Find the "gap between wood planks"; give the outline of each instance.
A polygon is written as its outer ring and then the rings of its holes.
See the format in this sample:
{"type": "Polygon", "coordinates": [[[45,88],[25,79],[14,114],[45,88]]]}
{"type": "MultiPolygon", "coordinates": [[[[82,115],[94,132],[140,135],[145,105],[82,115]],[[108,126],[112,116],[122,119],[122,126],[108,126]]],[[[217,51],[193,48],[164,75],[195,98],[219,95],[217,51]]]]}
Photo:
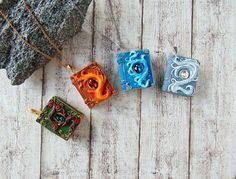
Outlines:
{"type": "MultiPolygon", "coordinates": [[[[190,179],[191,165],[191,140],[192,124],[192,98],[190,98],[190,109],[189,124],[189,139],[188,154],[188,179],[190,179]]],[[[193,58],[193,36],[194,20],[194,0],[192,0],[192,4],[191,11],[192,9],[191,18],[191,58],[193,58]]]]}
{"type": "MultiPolygon", "coordinates": [[[[142,107],[141,109],[142,101],[142,90],[139,90],[139,100],[140,98],[139,105],[140,115],[139,124],[139,128],[138,149],[138,162],[137,167],[138,171],[138,178],[140,178],[140,153],[141,143],[141,139],[142,111],[142,107]]],[[[190,98],[190,103],[189,108],[190,106],[189,126],[189,145],[188,149],[189,153],[188,160],[188,178],[190,178],[190,169],[191,157],[190,153],[191,147],[191,115],[192,101],[190,98]]],[[[92,138],[92,110],[90,110],[90,117],[89,115],[90,123],[90,131],[89,152],[89,164],[88,168],[89,178],[91,177],[91,169],[92,171],[91,164],[91,152],[92,148],[91,144],[92,138]]],[[[140,0],[141,5],[142,3],[141,22],[141,40],[140,44],[141,50],[143,47],[143,37],[144,17],[144,1],[146,0],[140,0]]],[[[191,57],[193,53],[193,24],[194,16],[193,18],[194,8],[194,0],[192,0],[192,10],[191,19],[192,19],[191,26],[191,57]]],[[[41,104],[41,108],[43,108],[43,102],[45,91],[45,68],[43,68],[42,90],[41,104]]],[[[118,41],[120,41],[122,44],[121,40],[120,33],[119,33],[114,14],[112,14],[112,20],[114,24],[117,31],[118,41]]],[[[41,128],[41,135],[40,164],[40,177],[41,175],[42,167],[41,163],[42,149],[43,140],[42,127],[41,128]]],[[[94,27],[95,25],[95,16],[96,4],[95,0],[92,1],[93,7],[93,12],[92,18],[93,16],[92,23],[94,27]]],[[[93,48],[95,45],[95,31],[93,28],[92,35],[92,39],[91,43],[93,48]]],[[[111,12],[113,12],[111,0],[108,0],[110,7],[111,12]]],[[[91,51],[92,57],[91,62],[95,57],[92,49],[91,51]]]]}

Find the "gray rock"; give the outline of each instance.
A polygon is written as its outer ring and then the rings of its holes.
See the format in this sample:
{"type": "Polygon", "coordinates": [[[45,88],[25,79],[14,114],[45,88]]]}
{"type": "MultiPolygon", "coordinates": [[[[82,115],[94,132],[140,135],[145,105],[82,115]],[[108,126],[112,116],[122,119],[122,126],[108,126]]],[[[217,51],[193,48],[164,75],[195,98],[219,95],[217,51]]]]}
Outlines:
{"type": "MultiPolygon", "coordinates": [[[[38,0],[36,1],[29,1],[32,10],[38,19],[43,25],[49,36],[53,41],[61,47],[64,42],[76,35],[81,30],[84,20],[83,16],[85,16],[91,0],[38,0]],[[80,15],[82,11],[84,15],[80,15]],[[80,11],[78,13],[78,6],[80,11]]],[[[40,55],[36,53],[22,41],[20,39],[11,29],[0,15],[0,69],[6,69],[7,75],[13,85],[20,85],[38,69],[42,67],[49,62],[45,59],[40,55]]],[[[46,39],[44,38],[42,33],[25,8],[22,0],[3,0],[3,4],[0,5],[0,9],[10,18],[15,26],[21,33],[25,37],[33,44],[35,45],[51,56],[56,56],[55,52],[46,39]]]]}

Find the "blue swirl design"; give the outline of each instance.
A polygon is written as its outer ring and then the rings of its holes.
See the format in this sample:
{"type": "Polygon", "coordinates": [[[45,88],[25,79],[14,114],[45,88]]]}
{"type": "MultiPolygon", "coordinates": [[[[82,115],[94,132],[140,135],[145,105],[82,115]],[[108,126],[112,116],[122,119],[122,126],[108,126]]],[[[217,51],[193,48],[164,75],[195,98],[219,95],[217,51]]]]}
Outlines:
{"type": "Polygon", "coordinates": [[[173,64],[172,62],[171,67],[174,69],[170,72],[172,76],[170,85],[168,87],[168,91],[170,91],[174,93],[179,93],[180,91],[187,96],[192,96],[195,92],[195,87],[189,83],[194,82],[196,82],[198,79],[198,73],[200,66],[199,62],[197,60],[186,58],[182,58],[177,56],[173,59],[173,64]],[[181,70],[187,70],[189,74],[189,77],[186,79],[182,79],[180,75],[181,70]]]}
{"type": "Polygon", "coordinates": [[[128,73],[129,75],[134,77],[134,81],[137,82],[138,85],[144,88],[148,87],[150,82],[150,79],[147,80],[147,79],[149,72],[148,66],[146,61],[145,56],[144,54],[140,56],[138,52],[134,51],[131,51],[129,55],[126,59],[126,64],[128,68],[128,73]],[[132,66],[138,63],[143,64],[143,71],[140,73],[139,74],[134,71],[132,66]]]}

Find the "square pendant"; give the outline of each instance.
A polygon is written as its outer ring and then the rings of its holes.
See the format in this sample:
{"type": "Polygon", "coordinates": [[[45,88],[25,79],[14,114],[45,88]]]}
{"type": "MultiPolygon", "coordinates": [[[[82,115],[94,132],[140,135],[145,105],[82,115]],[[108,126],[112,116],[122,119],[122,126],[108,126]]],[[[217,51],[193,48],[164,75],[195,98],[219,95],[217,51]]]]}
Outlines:
{"type": "Polygon", "coordinates": [[[194,95],[196,91],[196,83],[198,79],[199,70],[200,68],[200,64],[198,60],[180,56],[172,55],[171,55],[168,59],[166,71],[162,89],[162,91],[167,92],[178,94],[184,96],[188,96],[190,97],[194,95]]]}
{"type": "Polygon", "coordinates": [[[50,100],[46,106],[43,110],[39,117],[36,121],[49,130],[62,138],[66,140],[68,140],[75,130],[80,123],[84,116],[81,112],[78,111],[74,108],[57,97],[53,96],[50,100]]]}
{"type": "Polygon", "coordinates": [[[150,57],[149,50],[141,50],[137,51],[123,52],[117,54],[117,62],[119,66],[120,78],[120,83],[122,87],[123,92],[124,91],[132,89],[140,89],[154,86],[155,84],[153,77],[150,57]]]}
{"type": "Polygon", "coordinates": [[[71,78],[73,84],[77,89],[83,98],[85,102],[88,106],[90,108],[92,108],[97,104],[107,99],[112,96],[115,92],[110,83],[108,80],[108,78],[102,70],[100,66],[95,62],[93,62],[93,63],[86,67],[80,71],[72,75],[71,78]]]}

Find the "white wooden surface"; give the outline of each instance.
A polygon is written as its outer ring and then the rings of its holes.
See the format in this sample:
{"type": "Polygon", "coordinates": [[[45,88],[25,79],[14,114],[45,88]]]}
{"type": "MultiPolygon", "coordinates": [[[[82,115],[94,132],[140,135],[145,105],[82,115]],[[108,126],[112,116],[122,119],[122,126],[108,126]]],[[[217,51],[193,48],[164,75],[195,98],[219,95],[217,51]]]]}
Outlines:
{"type": "Polygon", "coordinates": [[[87,65],[95,58],[97,62],[103,66],[111,81],[119,92],[108,101],[91,110],[84,105],[82,99],[70,82],[69,73],[50,63],[45,68],[38,71],[22,85],[17,87],[12,87],[3,70],[0,71],[1,80],[0,89],[0,136],[0,179],[35,179],[39,178],[52,179],[90,179],[105,179],[109,178],[124,179],[188,178],[199,179],[236,179],[236,90],[236,1],[232,0],[132,0],[96,0],[91,4],[86,18],[95,25],[96,29],[128,49],[150,48],[157,83],[156,88],[126,92],[120,92],[118,68],[114,60],[117,48],[109,41],[96,32],[85,22],[82,32],[65,45],[64,49],[71,61],[78,69],[87,65]],[[202,63],[197,95],[190,99],[174,95],[162,93],[160,90],[166,59],[159,56],[153,52],[159,47],[168,47],[168,40],[178,47],[179,54],[196,58],[202,63]],[[34,117],[27,111],[31,107],[41,108],[54,94],[61,97],[86,114],[87,120],[83,122],[72,139],[67,142],[62,140],[37,124],[34,117]],[[96,56],[91,55],[93,47],[96,51],[96,56]]]}

